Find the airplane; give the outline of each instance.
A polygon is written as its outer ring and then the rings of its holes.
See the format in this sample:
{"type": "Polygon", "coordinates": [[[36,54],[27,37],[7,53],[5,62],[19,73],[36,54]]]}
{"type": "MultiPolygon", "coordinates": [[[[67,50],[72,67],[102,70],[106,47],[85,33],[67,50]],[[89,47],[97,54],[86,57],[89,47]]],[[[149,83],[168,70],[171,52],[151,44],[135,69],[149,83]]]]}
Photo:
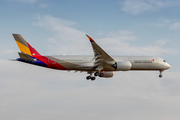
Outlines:
{"type": "Polygon", "coordinates": [[[94,52],[94,56],[83,56],[77,55],[79,56],[69,55],[49,56],[44,56],[42,55],[37,51],[19,34],[12,34],[21,52],[18,52],[20,58],[18,58],[15,60],[27,63],[44,67],[59,70],[65,70],[70,71],[72,70],[76,72],[78,71],[83,72],[87,72],[87,74],[90,74],[85,78],[88,80],[95,80],[97,75],[98,76],[104,78],[108,78],[113,77],[114,73],[114,71],[122,71],[139,70],[154,71],[158,71],[160,72],[159,76],[161,79],[162,75],[162,71],[169,69],[171,66],[163,59],[158,57],[142,56],[111,56],[104,51],[90,36],[86,35],[90,41],[91,44],[94,52]]]}

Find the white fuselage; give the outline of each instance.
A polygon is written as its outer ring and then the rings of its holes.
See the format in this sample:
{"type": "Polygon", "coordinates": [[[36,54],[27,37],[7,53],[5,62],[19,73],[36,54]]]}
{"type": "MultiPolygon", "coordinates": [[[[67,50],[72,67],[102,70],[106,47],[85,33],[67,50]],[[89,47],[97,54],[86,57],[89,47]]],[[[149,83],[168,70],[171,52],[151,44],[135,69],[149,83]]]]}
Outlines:
{"type": "MultiPolygon", "coordinates": [[[[161,58],[155,57],[137,56],[112,56],[116,62],[121,61],[130,61],[132,65],[131,69],[129,70],[165,70],[170,68],[170,66],[166,61],[161,58]]],[[[45,56],[52,59],[58,63],[64,66],[70,70],[87,70],[91,68],[94,64],[94,61],[93,56],[68,56],[61,55],[63,56],[45,56]]],[[[107,70],[110,71],[117,71],[115,70],[107,70]]]]}

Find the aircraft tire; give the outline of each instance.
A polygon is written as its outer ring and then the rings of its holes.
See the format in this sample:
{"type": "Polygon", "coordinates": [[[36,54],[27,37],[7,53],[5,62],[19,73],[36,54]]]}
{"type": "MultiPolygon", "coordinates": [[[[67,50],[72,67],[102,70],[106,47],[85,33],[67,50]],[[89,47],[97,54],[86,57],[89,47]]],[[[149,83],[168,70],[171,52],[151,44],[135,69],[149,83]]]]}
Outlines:
{"type": "Polygon", "coordinates": [[[96,72],[95,71],[94,76],[99,76],[99,74],[100,73],[96,72]]]}
{"type": "Polygon", "coordinates": [[[87,76],[86,78],[87,80],[91,79],[91,76],[87,76]]]}
{"type": "Polygon", "coordinates": [[[105,75],[102,73],[100,73],[99,77],[103,77],[105,75]]]}
{"type": "Polygon", "coordinates": [[[96,78],[97,77],[91,77],[91,79],[93,82],[96,78]]]}

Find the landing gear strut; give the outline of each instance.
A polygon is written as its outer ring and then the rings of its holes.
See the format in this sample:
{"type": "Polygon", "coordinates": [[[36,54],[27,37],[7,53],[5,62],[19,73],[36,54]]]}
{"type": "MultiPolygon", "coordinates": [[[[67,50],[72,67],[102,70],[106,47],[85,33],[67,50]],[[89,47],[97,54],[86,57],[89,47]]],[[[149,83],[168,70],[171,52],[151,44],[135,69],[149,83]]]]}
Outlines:
{"type": "Polygon", "coordinates": [[[163,70],[160,70],[160,73],[159,78],[162,78],[162,74],[163,70]]]}

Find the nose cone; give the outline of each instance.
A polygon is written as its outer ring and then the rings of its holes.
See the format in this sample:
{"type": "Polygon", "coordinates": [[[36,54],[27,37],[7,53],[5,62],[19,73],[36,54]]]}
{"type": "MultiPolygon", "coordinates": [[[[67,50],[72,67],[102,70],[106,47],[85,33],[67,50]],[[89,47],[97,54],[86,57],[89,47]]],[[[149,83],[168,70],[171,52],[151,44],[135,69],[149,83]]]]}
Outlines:
{"type": "Polygon", "coordinates": [[[166,67],[166,69],[169,69],[171,67],[167,62],[166,67]]]}

